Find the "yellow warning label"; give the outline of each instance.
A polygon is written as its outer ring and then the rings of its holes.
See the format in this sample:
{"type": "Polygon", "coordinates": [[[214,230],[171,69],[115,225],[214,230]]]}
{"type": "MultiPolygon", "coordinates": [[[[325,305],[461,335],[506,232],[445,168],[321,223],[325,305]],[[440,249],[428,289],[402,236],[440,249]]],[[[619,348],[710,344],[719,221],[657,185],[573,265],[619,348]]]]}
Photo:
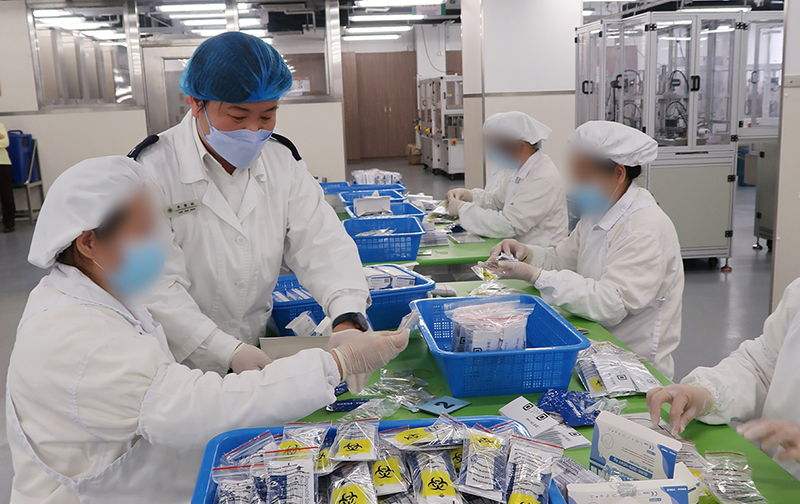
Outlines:
{"type": "Polygon", "coordinates": [[[601,380],[598,376],[589,380],[591,386],[593,390],[598,391],[603,390],[604,388],[601,380]]]}
{"type": "Polygon", "coordinates": [[[349,440],[342,440],[338,447],[337,455],[346,457],[361,454],[368,454],[371,452],[372,444],[369,439],[353,439],[349,440]]]}
{"type": "Polygon", "coordinates": [[[332,504],[369,504],[365,491],[361,486],[352,484],[333,490],[331,497],[332,504]]]}
{"type": "Polygon", "coordinates": [[[463,446],[454,449],[450,451],[451,460],[455,469],[456,473],[460,472],[461,467],[462,463],[463,450],[463,446]]]}
{"type": "Polygon", "coordinates": [[[298,458],[303,455],[304,451],[299,449],[306,448],[303,444],[293,440],[288,440],[282,442],[278,449],[282,451],[279,455],[278,459],[289,460],[298,458]],[[285,452],[282,450],[286,450],[285,452]]]}
{"type": "Polygon", "coordinates": [[[375,486],[381,486],[393,484],[401,484],[402,482],[398,458],[390,458],[386,460],[381,460],[373,463],[372,472],[375,486]]]}
{"type": "Polygon", "coordinates": [[[410,445],[426,439],[432,438],[433,436],[422,428],[415,428],[413,429],[409,429],[399,433],[394,436],[397,440],[406,445],[410,445]]]}
{"type": "Polygon", "coordinates": [[[527,495],[515,493],[509,496],[508,504],[541,504],[539,500],[534,497],[527,495]]]}
{"type": "Polygon", "coordinates": [[[422,471],[422,484],[421,494],[423,497],[438,496],[455,496],[456,492],[449,474],[445,471],[422,471]]]}
{"type": "Polygon", "coordinates": [[[325,449],[320,451],[318,456],[317,461],[316,467],[317,471],[324,471],[330,462],[329,457],[329,449],[325,449]]]}
{"type": "Polygon", "coordinates": [[[475,446],[482,448],[491,449],[502,449],[501,441],[499,438],[492,436],[477,434],[472,433],[470,439],[470,443],[475,446]]]}

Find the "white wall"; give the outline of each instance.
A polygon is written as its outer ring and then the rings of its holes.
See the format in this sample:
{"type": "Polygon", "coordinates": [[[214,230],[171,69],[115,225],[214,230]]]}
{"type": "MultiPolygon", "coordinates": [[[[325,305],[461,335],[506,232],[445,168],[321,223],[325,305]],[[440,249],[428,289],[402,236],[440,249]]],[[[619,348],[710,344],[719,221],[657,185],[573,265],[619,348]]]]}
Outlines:
{"type": "Polygon", "coordinates": [[[71,166],[87,158],[111,155],[125,155],[132,148],[147,136],[144,110],[137,109],[127,110],[36,113],[26,115],[0,115],[0,120],[8,130],[19,129],[31,134],[38,140],[39,158],[45,190],[47,190],[57,176],[71,166]]]}
{"type": "Polygon", "coordinates": [[[301,104],[282,102],[279,111],[276,132],[289,138],[295,145],[306,163],[311,174],[320,177],[327,177],[330,182],[345,181],[345,164],[343,112],[342,102],[307,103],[301,104]]]}
{"type": "Polygon", "coordinates": [[[414,27],[414,33],[416,50],[417,74],[420,79],[439,77],[446,75],[446,31],[444,25],[424,25],[414,27]]]}
{"type": "Polygon", "coordinates": [[[800,45],[800,4],[796,0],[784,3],[785,19],[785,42],[783,76],[783,88],[780,139],[780,163],[778,179],[778,191],[777,214],[773,245],[773,280],[772,305],[774,310],[780,300],[786,287],[795,279],[800,277],[800,262],[798,254],[800,247],[800,227],[797,222],[800,211],[800,144],[796,140],[800,135],[800,54],[797,50],[800,45]]]}
{"type": "Polygon", "coordinates": [[[21,111],[35,111],[38,107],[35,85],[33,60],[31,50],[31,43],[28,30],[26,7],[25,1],[0,1],[0,112],[21,111]]]}

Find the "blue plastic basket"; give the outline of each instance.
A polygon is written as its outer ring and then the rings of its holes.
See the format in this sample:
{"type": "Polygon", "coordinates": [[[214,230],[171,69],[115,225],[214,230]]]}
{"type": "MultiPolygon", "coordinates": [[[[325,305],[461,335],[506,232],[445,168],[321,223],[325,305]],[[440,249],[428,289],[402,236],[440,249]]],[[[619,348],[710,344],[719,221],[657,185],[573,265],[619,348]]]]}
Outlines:
{"type": "Polygon", "coordinates": [[[330,182],[328,183],[320,183],[321,188],[322,187],[325,194],[336,194],[358,190],[395,190],[401,193],[407,192],[407,188],[404,183],[392,184],[384,184],[358,185],[353,182],[330,182]]]}
{"type": "Polygon", "coordinates": [[[350,184],[346,182],[321,182],[319,183],[325,194],[337,194],[343,191],[350,190],[350,184]]]}
{"type": "MultiPolygon", "coordinates": [[[[412,204],[407,202],[403,202],[399,203],[391,203],[390,208],[392,212],[392,216],[412,216],[420,220],[421,220],[427,215],[426,212],[412,204]]],[[[370,218],[385,217],[387,216],[364,216],[360,217],[356,216],[353,205],[345,207],[350,219],[370,218]]]]}
{"type": "Polygon", "coordinates": [[[405,201],[404,195],[400,191],[385,189],[378,190],[353,190],[339,193],[339,197],[345,206],[349,206],[353,205],[355,199],[368,197],[377,192],[379,196],[389,196],[392,203],[397,203],[405,201]]]}
{"type": "Polygon", "coordinates": [[[420,314],[420,331],[444,376],[454,397],[474,397],[544,392],[549,389],[567,390],[579,351],[589,347],[589,341],[560,315],[538,297],[530,295],[509,295],[501,297],[480,297],[453,299],[430,299],[414,301],[411,308],[416,307],[420,314]],[[492,302],[517,300],[524,305],[535,306],[528,319],[526,349],[488,352],[451,352],[452,324],[444,312],[454,306],[464,304],[481,304],[492,302]]]}
{"type": "MultiPolygon", "coordinates": [[[[211,470],[218,462],[223,454],[243,444],[268,430],[274,435],[283,433],[283,427],[276,427],[253,429],[243,429],[230,431],[219,435],[211,439],[206,446],[191,504],[214,504],[216,486],[211,477],[211,470]]],[[[382,421],[379,426],[381,431],[405,427],[414,428],[425,427],[430,425],[435,421],[434,417],[425,419],[382,421]]],[[[469,426],[477,424],[489,428],[511,420],[507,418],[498,416],[477,416],[459,418],[459,420],[469,426]]],[[[517,424],[523,432],[528,432],[523,425],[517,424]]],[[[334,434],[337,428],[335,423],[330,434],[334,434]]]]}
{"type": "MultiPolygon", "coordinates": [[[[409,303],[426,297],[427,292],[435,288],[435,282],[415,272],[397,265],[386,265],[400,269],[415,277],[415,286],[383,290],[371,291],[372,304],[367,310],[367,315],[374,330],[384,330],[397,328],[404,316],[410,313],[409,303]]],[[[273,306],[272,317],[279,329],[281,335],[289,336],[293,334],[291,330],[285,326],[303,312],[310,311],[313,319],[319,323],[325,316],[322,308],[314,299],[283,302],[273,298],[273,306]]],[[[301,287],[295,275],[284,275],[279,278],[274,290],[282,292],[289,289],[301,287]]]]}
{"type": "Polygon", "coordinates": [[[421,238],[425,231],[419,219],[405,216],[397,217],[377,217],[366,219],[352,219],[343,221],[344,228],[356,243],[362,263],[372,263],[410,261],[416,260],[421,238]],[[394,234],[370,236],[356,236],[365,231],[388,228],[394,230],[394,234]]]}

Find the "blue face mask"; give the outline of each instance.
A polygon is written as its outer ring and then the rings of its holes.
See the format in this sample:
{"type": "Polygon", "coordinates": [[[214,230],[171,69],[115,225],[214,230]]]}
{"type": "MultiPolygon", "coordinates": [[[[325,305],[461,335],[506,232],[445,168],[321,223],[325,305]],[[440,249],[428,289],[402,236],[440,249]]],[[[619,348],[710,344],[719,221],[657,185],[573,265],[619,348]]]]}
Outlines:
{"type": "Polygon", "coordinates": [[[487,158],[494,164],[500,168],[511,170],[519,169],[521,165],[519,161],[509,155],[500,149],[489,147],[487,150],[487,158]]]}
{"type": "Polygon", "coordinates": [[[607,196],[600,188],[595,185],[589,184],[582,184],[576,186],[567,196],[568,201],[572,202],[579,215],[585,215],[600,216],[606,213],[612,207],[613,198],[616,193],[617,188],[611,196],[607,196]]]}
{"type": "Polygon", "coordinates": [[[96,262],[94,263],[106,272],[107,278],[115,294],[127,298],[145,292],[158,278],[162,272],[165,261],[165,248],[162,241],[154,237],[127,243],[123,246],[121,259],[117,268],[110,272],[106,270],[96,262]]]}
{"type": "Polygon", "coordinates": [[[267,130],[259,130],[254,132],[247,129],[243,129],[231,131],[221,131],[211,125],[206,109],[204,108],[206,118],[210,132],[203,135],[210,147],[218,154],[237,169],[245,169],[251,166],[261,153],[265,144],[274,132],[267,130]]]}

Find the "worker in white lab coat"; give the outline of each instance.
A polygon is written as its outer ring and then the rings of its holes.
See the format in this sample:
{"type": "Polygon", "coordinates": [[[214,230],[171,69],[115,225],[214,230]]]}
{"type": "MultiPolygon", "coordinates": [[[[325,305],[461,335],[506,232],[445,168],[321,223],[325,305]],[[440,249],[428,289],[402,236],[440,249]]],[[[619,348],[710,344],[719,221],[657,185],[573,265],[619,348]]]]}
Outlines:
{"type": "Polygon", "coordinates": [[[446,196],[448,213],[459,217],[459,222],[466,230],[482,236],[494,238],[515,238],[525,243],[543,246],[555,246],[568,235],[568,213],[563,178],[551,160],[541,149],[541,143],[549,138],[552,130],[523,112],[496,113],[487,119],[483,127],[488,159],[495,168],[485,189],[452,189],[446,196]]]}
{"type": "Polygon", "coordinates": [[[792,474],[800,479],[800,401],[797,396],[800,377],[800,278],[788,286],[777,308],[765,321],[762,335],[755,339],[745,341],[733,352],[714,367],[698,367],[678,384],[652,390],[648,393],[647,404],[654,422],[658,422],[663,404],[670,403],[670,423],[675,433],[681,433],[693,418],[709,424],[723,424],[733,422],[748,422],[739,427],[739,432],[749,440],[759,442],[762,449],[769,453],[792,474]]]}
{"type": "Polygon", "coordinates": [[[363,333],[355,329],[341,333],[347,341],[330,353],[316,348],[267,364],[263,370],[225,376],[177,364],[161,327],[135,299],[157,279],[164,261],[166,245],[157,234],[153,211],[135,162],[121,156],[84,161],[66,171],[51,185],[34,232],[28,261],[39,267],[52,269],[32,292],[19,325],[9,367],[6,398],[8,438],[14,466],[11,504],[189,503],[205,445],[215,435],[237,428],[277,426],[303,417],[335,400],[334,388],[343,378],[373,371],[398,354],[407,344],[408,333],[363,333]]]}
{"type": "Polygon", "coordinates": [[[167,333],[171,350],[178,361],[221,373],[262,368],[270,359],[256,347],[270,318],[274,288],[283,260],[333,320],[333,330],[369,327],[364,316],[370,297],[356,246],[342,227],[334,210],[325,202],[322,189],[307,170],[295,146],[287,139],[271,132],[276,126],[278,100],[292,85],[292,74],[278,52],[259,38],[237,32],[229,32],[206,40],[196,49],[179,82],[192,108],[179,125],[147,139],[129,154],[144,166],[163,210],[172,242],[162,281],[145,304],[167,333]]]}
{"type": "Polygon", "coordinates": [[[614,122],[592,121],[581,125],[570,137],[572,174],[575,184],[568,197],[582,214],[581,220],[567,239],[555,247],[528,246],[508,239],[492,249],[492,260],[504,251],[514,254],[521,262],[498,261],[497,266],[507,278],[519,278],[533,283],[545,301],[580,316],[596,321],[667,376],[672,377],[675,366],[671,354],[680,342],[684,275],[679,242],[673,223],[660,208],[651,194],[633,181],[641,172],[641,166],[654,161],[657,155],[657,143],[650,137],[635,129],[614,122]]]}

